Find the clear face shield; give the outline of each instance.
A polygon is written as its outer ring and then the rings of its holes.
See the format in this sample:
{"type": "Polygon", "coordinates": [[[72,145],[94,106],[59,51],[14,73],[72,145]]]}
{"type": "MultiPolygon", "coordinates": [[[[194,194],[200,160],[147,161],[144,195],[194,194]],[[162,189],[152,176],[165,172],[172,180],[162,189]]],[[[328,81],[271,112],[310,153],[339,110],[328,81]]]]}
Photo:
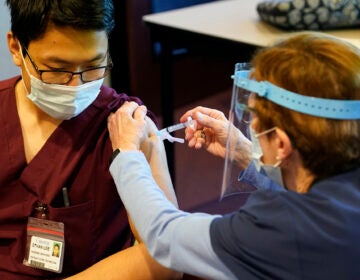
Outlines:
{"type": "Polygon", "coordinates": [[[250,139],[249,127],[250,128],[251,115],[246,106],[248,102],[251,92],[239,86],[238,80],[240,77],[244,78],[248,78],[251,67],[251,63],[236,63],[233,79],[234,79],[232,94],[230,109],[228,118],[230,123],[228,130],[228,135],[229,135],[226,146],[226,152],[223,175],[222,184],[221,195],[220,199],[240,192],[243,193],[247,193],[253,191],[254,187],[249,184],[242,182],[238,180],[242,170],[235,163],[234,159],[239,143],[239,130],[243,137],[250,139]]]}
{"type": "Polygon", "coordinates": [[[279,87],[267,81],[257,81],[248,78],[251,70],[251,65],[248,63],[238,63],[235,67],[233,89],[229,117],[228,139],[227,142],[221,193],[220,199],[238,193],[248,193],[256,190],[256,186],[250,184],[239,180],[243,171],[235,164],[235,157],[237,153],[241,152],[241,145],[244,145],[245,141],[250,141],[250,133],[251,113],[247,105],[251,97],[255,94],[281,106],[293,111],[322,118],[341,120],[356,120],[360,119],[360,100],[342,100],[328,99],[304,95],[289,91],[279,87]]]}

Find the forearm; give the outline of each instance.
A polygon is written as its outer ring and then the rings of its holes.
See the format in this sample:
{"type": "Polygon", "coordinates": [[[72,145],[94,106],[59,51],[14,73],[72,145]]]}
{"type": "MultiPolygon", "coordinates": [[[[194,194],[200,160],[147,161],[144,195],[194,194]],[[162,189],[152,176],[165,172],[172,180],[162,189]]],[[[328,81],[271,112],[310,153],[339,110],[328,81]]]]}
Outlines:
{"type": "Polygon", "coordinates": [[[149,167],[143,155],[138,152],[123,152],[113,162],[110,167],[110,171],[116,183],[118,191],[128,211],[134,220],[134,224],[152,256],[163,265],[192,275],[196,275],[213,279],[224,279],[227,272],[226,268],[213,251],[211,246],[209,229],[212,221],[219,216],[204,214],[190,214],[176,209],[167,199],[162,191],[160,191],[153,178],[149,167]]]}
{"type": "MultiPolygon", "coordinates": [[[[157,129],[153,122],[149,118],[147,122],[148,130],[148,137],[141,145],[140,149],[144,154],[149,164],[153,178],[157,184],[164,193],[168,200],[172,202],[178,208],[178,203],[176,197],[171,179],[168,169],[167,160],[164,146],[163,142],[160,138],[155,135],[157,129]]],[[[131,217],[129,216],[130,225],[133,233],[136,239],[140,242],[142,241],[136,229],[133,224],[131,217]]]]}
{"type": "Polygon", "coordinates": [[[163,142],[160,138],[155,135],[157,129],[151,120],[148,120],[149,137],[142,143],[140,149],[144,154],[150,166],[152,175],[154,179],[157,184],[167,197],[174,205],[178,207],[178,205],[172,182],[168,168],[167,160],[164,146],[163,142]]]}
{"type": "Polygon", "coordinates": [[[144,279],[142,280],[165,279],[181,279],[182,274],[168,269],[162,266],[153,259],[148,253],[144,244],[139,244],[117,253],[102,260],[84,271],[65,279],[72,280],[80,280],[84,279],[91,280],[115,280],[119,279],[123,280],[144,279]]]}

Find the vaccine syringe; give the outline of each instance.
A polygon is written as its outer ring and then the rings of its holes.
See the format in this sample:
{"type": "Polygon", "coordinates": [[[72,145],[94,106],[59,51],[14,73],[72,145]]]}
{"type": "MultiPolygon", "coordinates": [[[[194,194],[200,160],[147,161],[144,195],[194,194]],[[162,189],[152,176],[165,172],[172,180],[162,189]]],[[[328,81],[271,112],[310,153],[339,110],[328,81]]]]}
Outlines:
{"type": "Polygon", "coordinates": [[[185,142],[184,139],[171,136],[170,133],[178,130],[183,129],[187,127],[191,127],[193,130],[195,126],[195,121],[189,116],[186,122],[182,123],[175,124],[162,129],[159,131],[158,132],[158,136],[160,136],[162,140],[166,139],[171,142],[177,141],[175,142],[183,143],[185,142]]]}
{"type": "Polygon", "coordinates": [[[194,126],[195,121],[190,117],[189,116],[187,122],[175,124],[167,127],[161,130],[164,130],[170,133],[188,127],[188,126],[193,128],[194,126]]]}

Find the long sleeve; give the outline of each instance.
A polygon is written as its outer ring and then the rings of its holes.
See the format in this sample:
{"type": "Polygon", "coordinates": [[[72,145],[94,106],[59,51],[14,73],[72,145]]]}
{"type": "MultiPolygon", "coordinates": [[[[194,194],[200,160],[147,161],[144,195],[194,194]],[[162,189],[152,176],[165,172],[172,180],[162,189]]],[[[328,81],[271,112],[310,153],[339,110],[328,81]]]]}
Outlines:
{"type": "Polygon", "coordinates": [[[211,279],[236,279],[233,275],[220,260],[214,252],[211,244],[209,227],[212,221],[220,216],[211,215],[200,213],[190,214],[177,209],[173,204],[168,201],[163,193],[156,184],[152,177],[150,169],[142,152],[133,152],[127,151],[119,154],[110,166],[110,171],[115,181],[120,196],[126,208],[129,213],[140,236],[145,243],[151,255],[164,266],[171,268],[175,270],[211,279]]]}

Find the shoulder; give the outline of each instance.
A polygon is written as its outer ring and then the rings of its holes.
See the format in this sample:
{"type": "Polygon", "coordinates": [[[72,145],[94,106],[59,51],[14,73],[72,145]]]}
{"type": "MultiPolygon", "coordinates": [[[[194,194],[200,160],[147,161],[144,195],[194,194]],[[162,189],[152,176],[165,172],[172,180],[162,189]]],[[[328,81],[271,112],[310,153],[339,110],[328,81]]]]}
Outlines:
{"type": "Polygon", "coordinates": [[[113,110],[119,108],[124,102],[129,100],[130,98],[127,94],[123,93],[119,93],[114,89],[110,87],[103,85],[102,84],[99,95],[93,104],[96,107],[103,109],[107,108],[113,110]]]}
{"type": "Polygon", "coordinates": [[[0,92],[6,92],[10,90],[14,90],[15,86],[17,82],[17,81],[21,79],[21,76],[17,76],[4,80],[0,81],[0,92]]]}
{"type": "MultiPolygon", "coordinates": [[[[126,101],[133,101],[141,105],[145,105],[142,100],[138,97],[134,96],[131,96],[125,93],[118,93],[115,89],[105,85],[103,85],[100,90],[100,93],[98,97],[94,102],[93,105],[98,108],[102,110],[105,110],[110,112],[114,112],[126,101]]],[[[157,126],[158,124],[157,118],[156,116],[153,112],[149,111],[148,110],[148,115],[157,126]]]]}
{"type": "Polygon", "coordinates": [[[291,251],[296,252],[296,245],[294,238],[296,229],[288,209],[288,205],[284,200],[283,192],[265,191],[255,191],[249,198],[244,206],[237,211],[223,216],[219,218],[214,219],[210,227],[210,237],[213,250],[236,275],[249,276],[248,279],[254,279],[250,275],[246,267],[265,267],[270,262],[263,259],[268,258],[273,261],[282,257],[278,255],[279,249],[283,244],[287,244],[287,253],[291,251]],[[245,266],[238,264],[240,263],[246,264],[245,266]]]}
{"type": "Polygon", "coordinates": [[[237,244],[245,244],[250,247],[257,246],[259,240],[266,238],[271,243],[270,239],[275,243],[282,238],[286,238],[292,235],[284,236],[284,232],[294,232],[295,229],[293,221],[296,216],[300,214],[301,210],[293,210],[301,203],[301,199],[300,195],[282,191],[259,190],[252,193],[245,204],[238,210],[232,213],[223,216],[214,220],[210,229],[213,244],[217,244],[217,246],[231,248],[229,247],[239,248],[237,244]]]}
{"type": "Polygon", "coordinates": [[[261,226],[259,224],[274,223],[274,217],[286,216],[281,219],[283,222],[285,217],[286,219],[288,206],[287,192],[282,191],[266,190],[259,190],[253,192],[248,198],[245,204],[238,210],[232,213],[226,215],[221,218],[214,221],[214,224],[223,224],[220,228],[224,226],[231,226],[234,231],[238,228],[242,230],[247,226],[249,228],[250,223],[254,227],[261,226]]]}

